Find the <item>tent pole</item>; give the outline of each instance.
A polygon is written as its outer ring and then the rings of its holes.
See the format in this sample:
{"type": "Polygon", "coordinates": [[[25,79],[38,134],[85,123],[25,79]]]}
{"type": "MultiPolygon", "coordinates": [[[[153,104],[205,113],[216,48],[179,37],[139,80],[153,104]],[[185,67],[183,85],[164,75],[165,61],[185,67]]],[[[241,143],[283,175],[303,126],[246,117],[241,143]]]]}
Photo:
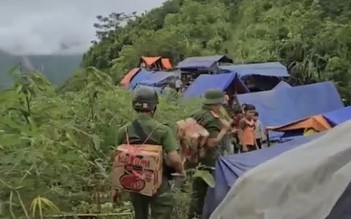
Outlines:
{"type": "Polygon", "coordinates": [[[267,141],[267,146],[270,147],[270,143],[269,134],[269,130],[268,130],[266,135],[267,141]]]}

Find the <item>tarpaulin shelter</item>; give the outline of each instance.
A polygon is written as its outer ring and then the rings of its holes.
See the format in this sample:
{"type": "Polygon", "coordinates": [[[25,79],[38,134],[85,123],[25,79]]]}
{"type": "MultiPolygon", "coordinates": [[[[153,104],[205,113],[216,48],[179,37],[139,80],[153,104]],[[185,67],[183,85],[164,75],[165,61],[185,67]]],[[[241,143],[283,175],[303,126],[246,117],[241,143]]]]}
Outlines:
{"type": "Polygon", "coordinates": [[[216,74],[212,75],[208,74],[203,74],[196,78],[194,82],[185,90],[183,94],[184,98],[196,98],[203,97],[207,90],[212,89],[218,89],[224,91],[228,91],[226,92],[235,94],[235,90],[239,93],[244,93],[249,92],[247,88],[241,80],[233,73],[227,73],[223,74],[216,74]]]}
{"type": "Polygon", "coordinates": [[[266,127],[267,130],[281,132],[285,132],[295,130],[300,130],[304,131],[306,129],[312,129],[317,132],[320,132],[328,130],[332,128],[332,127],[326,119],[321,115],[315,115],[317,116],[313,116],[303,119],[280,126],[274,127],[266,127]]]}
{"type": "Polygon", "coordinates": [[[291,88],[292,86],[286,82],[284,81],[280,81],[273,89],[275,90],[287,88],[291,88]]]}
{"type": "Polygon", "coordinates": [[[215,189],[209,189],[208,193],[206,197],[203,215],[207,219],[225,197],[238,178],[244,174],[251,169],[281,154],[319,137],[325,133],[321,133],[313,136],[304,136],[298,137],[293,140],[284,143],[278,144],[272,147],[241,154],[237,154],[228,156],[221,157],[217,160],[216,164],[215,179],[215,189]]]}
{"type": "Polygon", "coordinates": [[[166,58],[162,58],[161,60],[163,68],[166,70],[172,69],[172,63],[171,65],[170,59],[166,58]]]}
{"type": "MultiPolygon", "coordinates": [[[[332,82],[323,82],[314,84],[293,87],[284,89],[242,94],[237,96],[238,102],[241,104],[252,104],[256,106],[256,110],[259,112],[262,123],[265,127],[270,126],[278,126],[290,123],[310,116],[317,115],[343,108],[344,106],[339,94],[336,88],[332,82]]],[[[280,136],[280,133],[273,132],[269,134],[272,139],[280,136]]]]}
{"type": "Polygon", "coordinates": [[[221,69],[236,73],[237,73],[240,78],[251,75],[271,76],[278,77],[290,77],[290,73],[289,75],[287,68],[285,66],[278,62],[270,62],[268,63],[262,63],[246,64],[232,65],[224,66],[220,66],[221,69]]]}
{"type": "Polygon", "coordinates": [[[335,126],[340,124],[346,121],[351,120],[351,106],[349,106],[347,107],[341,108],[330,112],[324,113],[323,116],[332,126],[335,126]]]}
{"type": "Polygon", "coordinates": [[[129,84],[128,89],[134,89],[136,85],[140,83],[140,82],[148,79],[153,73],[154,72],[145,69],[141,69],[132,79],[129,84]]]}
{"type": "Polygon", "coordinates": [[[233,63],[233,60],[223,55],[217,55],[213,56],[209,56],[193,57],[186,58],[186,59],[178,63],[178,64],[176,67],[176,68],[181,69],[208,69],[210,68],[217,63],[223,62],[226,63],[233,63]]]}
{"type": "Polygon", "coordinates": [[[154,71],[150,71],[143,69],[131,80],[129,87],[129,89],[133,89],[139,84],[150,86],[161,86],[169,82],[175,78],[176,74],[172,72],[154,71]]]}
{"type": "Polygon", "coordinates": [[[351,119],[351,107],[345,107],[336,110],[319,115],[313,116],[303,119],[287,124],[281,126],[273,127],[266,127],[267,129],[268,130],[280,132],[296,131],[299,130],[312,129],[316,132],[320,132],[328,130],[335,126],[344,122],[351,119]]]}
{"type": "Polygon", "coordinates": [[[162,58],[161,56],[155,57],[149,57],[143,56],[141,57],[140,58],[140,65],[144,64],[145,66],[143,67],[150,69],[164,70],[168,70],[172,68],[172,66],[170,60],[167,58],[162,58]]]}
{"type": "Polygon", "coordinates": [[[120,82],[120,83],[123,87],[128,88],[129,84],[133,78],[141,69],[142,68],[134,68],[126,74],[120,82]]]}
{"type": "Polygon", "coordinates": [[[171,72],[165,72],[157,71],[155,72],[154,72],[146,79],[139,82],[139,84],[143,85],[154,86],[160,86],[173,80],[176,76],[176,74],[171,72]]]}
{"type": "Polygon", "coordinates": [[[225,66],[219,66],[223,71],[237,73],[239,77],[243,80],[250,90],[255,92],[260,91],[270,90],[274,88],[281,80],[281,78],[286,78],[290,76],[286,67],[278,62],[271,62],[267,63],[263,63],[245,64],[225,66]]]}
{"type": "Polygon", "coordinates": [[[349,138],[349,134],[351,130],[351,122],[346,122],[325,133],[324,135],[280,155],[251,169],[241,176],[230,189],[226,196],[211,215],[210,219],[230,219],[234,218],[247,219],[280,219],[284,218],[295,219],[322,219],[326,218],[331,219],[349,219],[351,216],[350,202],[351,164],[351,144],[349,138]]]}

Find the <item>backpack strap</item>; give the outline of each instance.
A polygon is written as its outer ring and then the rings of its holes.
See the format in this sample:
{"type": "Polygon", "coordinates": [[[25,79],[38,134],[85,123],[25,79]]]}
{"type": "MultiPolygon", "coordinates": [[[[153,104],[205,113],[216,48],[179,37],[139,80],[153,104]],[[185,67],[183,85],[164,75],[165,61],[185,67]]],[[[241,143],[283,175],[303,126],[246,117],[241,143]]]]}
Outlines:
{"type": "MultiPolygon", "coordinates": [[[[132,121],[132,125],[136,133],[140,138],[140,144],[144,144],[148,142],[150,144],[158,145],[160,143],[153,142],[150,138],[155,131],[160,125],[156,126],[153,130],[149,135],[146,134],[140,124],[137,120],[132,121]]],[[[167,165],[166,164],[165,160],[162,161],[164,162],[163,169],[163,173],[166,177],[170,179],[171,177],[171,173],[173,173],[175,172],[174,168],[171,167],[167,165]]]]}
{"type": "MultiPolygon", "coordinates": [[[[131,125],[132,125],[136,133],[139,137],[138,142],[140,144],[144,144],[148,142],[151,144],[157,145],[160,143],[157,143],[151,140],[150,138],[154,133],[159,126],[159,125],[155,127],[149,135],[146,134],[140,124],[137,120],[134,120],[131,125]]],[[[128,133],[127,135],[127,141],[129,140],[128,133]]],[[[125,131],[128,132],[128,130],[125,131]]]]}
{"type": "Polygon", "coordinates": [[[132,123],[132,125],[136,133],[139,137],[142,143],[143,141],[145,144],[145,140],[146,141],[148,137],[142,128],[140,124],[137,120],[134,120],[132,123]]]}

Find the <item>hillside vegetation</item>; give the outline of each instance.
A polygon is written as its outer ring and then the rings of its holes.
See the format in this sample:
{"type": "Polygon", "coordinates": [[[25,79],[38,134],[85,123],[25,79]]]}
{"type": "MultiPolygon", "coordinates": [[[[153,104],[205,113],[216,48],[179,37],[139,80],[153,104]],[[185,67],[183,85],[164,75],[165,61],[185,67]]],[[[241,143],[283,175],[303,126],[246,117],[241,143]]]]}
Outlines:
{"type": "Polygon", "coordinates": [[[90,50],[84,55],[84,66],[94,66],[109,73],[117,80],[132,67],[138,63],[138,59],[141,55],[170,57],[175,63],[185,57],[197,55],[229,54],[237,63],[250,62],[279,61],[288,66],[294,77],[294,83],[303,84],[326,80],[334,80],[344,98],[350,98],[351,61],[351,2],[347,0],[338,0],[332,1],[322,0],[204,0],[169,0],[161,7],[129,21],[127,25],[123,27],[116,25],[114,29],[98,43],[92,46],[90,50]]]}
{"type": "MultiPolygon", "coordinates": [[[[24,75],[17,71],[13,72],[17,77],[17,82],[14,88],[0,92],[0,218],[15,218],[19,216],[31,215],[26,219],[35,218],[40,218],[40,209],[46,214],[55,214],[57,210],[54,205],[61,211],[66,212],[74,211],[78,213],[99,212],[96,206],[80,206],[81,202],[98,203],[91,197],[95,194],[103,195],[104,199],[99,201],[110,201],[110,187],[109,170],[111,166],[110,159],[116,144],[116,130],[135,116],[131,107],[130,93],[121,88],[116,87],[108,75],[95,69],[90,68],[86,71],[88,76],[84,83],[84,88],[73,93],[58,94],[50,82],[41,74],[24,75]],[[48,205],[45,198],[53,203],[48,205]],[[34,204],[41,200],[41,205],[34,204]]],[[[161,101],[156,117],[160,121],[173,127],[178,120],[185,117],[199,105],[195,104],[180,106],[164,98],[161,101]]]]}
{"type": "MultiPolygon", "coordinates": [[[[324,0],[204,0],[170,0],[161,7],[128,21],[126,26],[120,27],[123,20],[135,15],[122,16],[115,14],[109,18],[114,21],[105,29],[99,29],[100,41],[94,44],[84,56],[83,62],[84,68],[62,87],[58,91],[43,74],[25,74],[15,69],[12,76],[16,79],[13,88],[0,92],[0,218],[17,218],[21,216],[27,219],[42,218],[43,214],[56,214],[58,209],[64,212],[74,211],[81,213],[110,211],[84,204],[80,202],[96,202],[96,194],[107,194],[110,190],[109,169],[111,165],[110,160],[113,149],[116,145],[116,130],[133,118],[130,93],[114,84],[128,69],[136,65],[140,55],[160,55],[172,58],[175,63],[187,56],[198,55],[228,54],[238,62],[280,61],[289,66],[296,83],[309,83],[322,80],[335,80],[344,97],[350,97],[351,23],[351,2],[347,0],[328,1],[324,0]]],[[[195,101],[190,104],[178,105],[174,100],[176,96],[162,96],[156,118],[173,127],[176,121],[187,116],[192,111],[201,105],[195,101]]],[[[173,218],[184,218],[189,194],[185,194],[177,204],[173,218]]],[[[65,64],[58,64],[55,70],[65,73],[61,68],[65,64]]]]}

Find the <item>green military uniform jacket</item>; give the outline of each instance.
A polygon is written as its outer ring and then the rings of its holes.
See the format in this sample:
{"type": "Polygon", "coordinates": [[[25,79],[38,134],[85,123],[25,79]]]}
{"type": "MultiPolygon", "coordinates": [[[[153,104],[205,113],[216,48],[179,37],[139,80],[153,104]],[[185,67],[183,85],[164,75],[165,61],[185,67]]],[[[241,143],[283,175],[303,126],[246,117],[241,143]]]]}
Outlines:
{"type": "MultiPolygon", "coordinates": [[[[205,106],[204,106],[199,110],[193,113],[191,116],[193,118],[202,126],[209,132],[209,138],[216,138],[219,133],[221,129],[221,122],[219,117],[215,115],[205,106]]],[[[209,148],[207,149],[206,150],[206,154],[204,159],[200,160],[201,164],[212,167],[216,166],[215,165],[216,160],[220,154],[219,152],[219,148],[209,148]]]]}

